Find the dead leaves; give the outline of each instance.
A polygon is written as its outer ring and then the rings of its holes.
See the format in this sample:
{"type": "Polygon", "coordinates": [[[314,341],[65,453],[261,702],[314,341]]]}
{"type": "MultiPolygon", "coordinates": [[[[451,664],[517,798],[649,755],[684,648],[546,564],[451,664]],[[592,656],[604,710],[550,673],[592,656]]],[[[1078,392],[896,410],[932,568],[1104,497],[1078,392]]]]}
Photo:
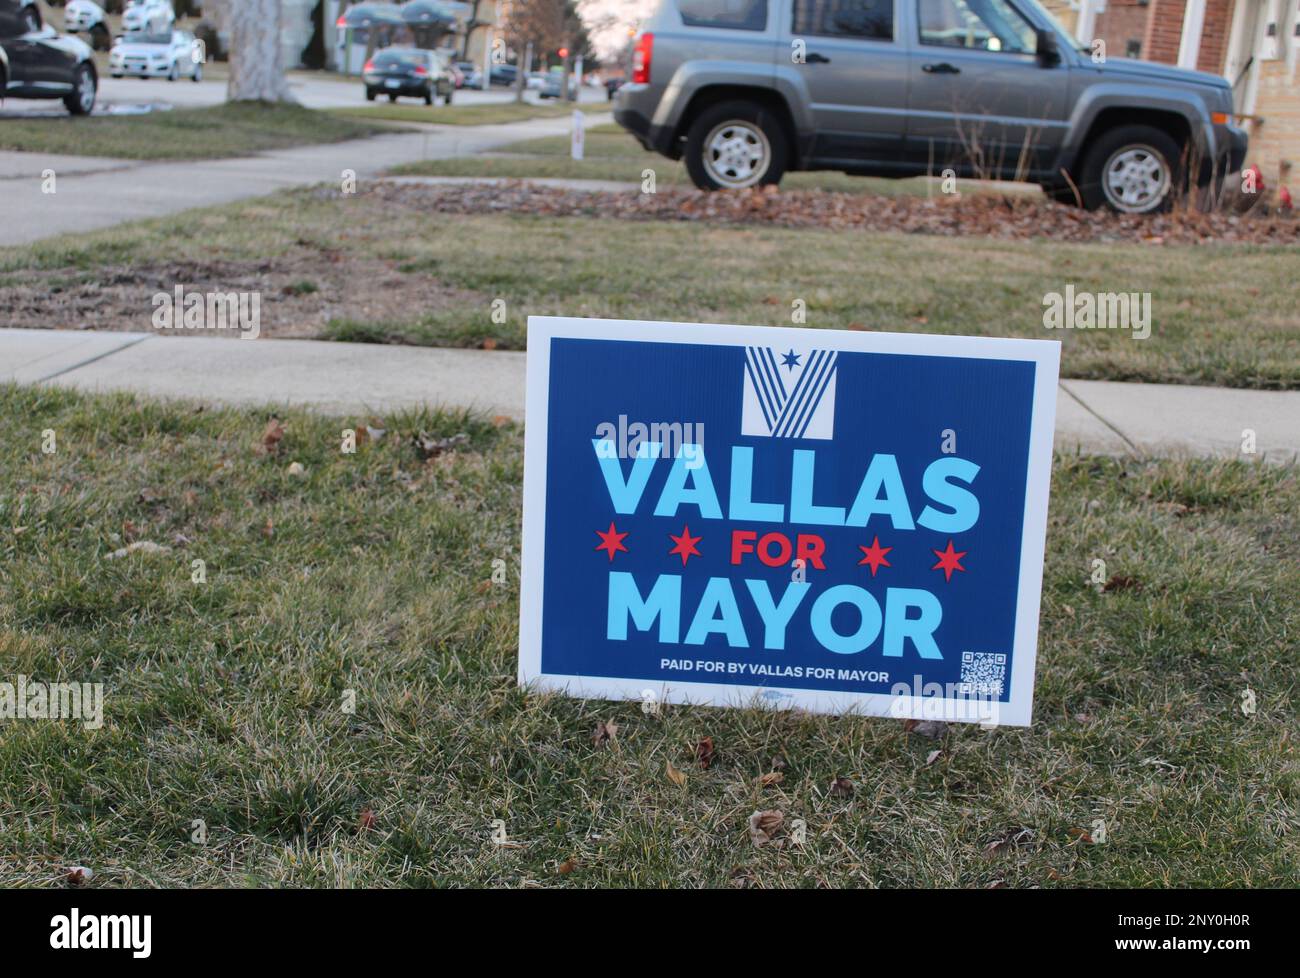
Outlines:
{"type": "Polygon", "coordinates": [[[469,442],[469,435],[463,432],[443,438],[436,438],[421,430],[416,434],[412,436],[411,442],[419,458],[426,462],[469,442]]]}
{"type": "Polygon", "coordinates": [[[714,741],[711,737],[706,736],[697,743],[695,750],[695,754],[696,760],[701,769],[707,770],[711,765],[714,759],[715,753],[714,741]]]}
{"type": "Polygon", "coordinates": [[[758,849],[775,843],[779,846],[784,840],[779,840],[778,836],[784,825],[784,813],[780,810],[768,810],[764,811],[756,811],[748,818],[748,832],[751,843],[758,849]]]}
{"type": "Polygon", "coordinates": [[[263,432],[260,443],[260,451],[265,454],[274,454],[278,452],[280,444],[286,433],[285,427],[276,416],[272,416],[263,432]]]}
{"type": "Polygon", "coordinates": [[[990,857],[1010,849],[1034,844],[1035,833],[1033,829],[1026,827],[1021,827],[1008,830],[988,843],[984,849],[984,856],[990,857]]]}
{"type": "Polygon", "coordinates": [[[848,798],[853,797],[855,790],[855,786],[848,779],[841,777],[834,777],[831,782],[828,791],[831,797],[848,798]]]}
{"type": "Polygon", "coordinates": [[[938,739],[946,732],[948,724],[941,721],[934,721],[910,719],[904,721],[904,732],[914,733],[920,736],[932,739],[938,739]]]}
{"type": "Polygon", "coordinates": [[[688,780],[688,776],[680,770],[674,767],[670,759],[665,762],[665,774],[669,781],[679,787],[686,787],[688,780]]]}
{"type": "Polygon", "coordinates": [[[374,831],[377,827],[377,817],[372,809],[367,807],[360,813],[359,820],[359,828],[363,831],[374,831]]]}
{"type": "Polygon", "coordinates": [[[578,867],[578,860],[574,857],[570,857],[557,865],[556,871],[558,875],[568,875],[574,872],[578,867]]]}
{"type": "Polygon", "coordinates": [[[592,733],[593,746],[597,748],[607,745],[612,745],[615,741],[619,726],[612,721],[598,721],[592,733]]]}
{"type": "Polygon", "coordinates": [[[1029,195],[983,193],[933,200],[906,194],[889,197],[863,193],[762,189],[705,193],[683,188],[663,188],[656,194],[569,190],[518,182],[505,182],[488,186],[447,186],[377,183],[365,193],[417,210],[457,214],[509,213],[633,220],[667,220],[729,224],[767,224],[784,227],[811,227],[868,232],[897,232],[1019,240],[1048,239],[1073,242],[1124,242],[1160,245],[1236,242],[1293,245],[1300,242],[1300,221],[1277,216],[1245,220],[1223,213],[1205,214],[1184,210],[1153,216],[1111,214],[1103,210],[1087,212],[1029,195]]]}
{"type": "Polygon", "coordinates": [[[1136,577],[1116,574],[1104,583],[1101,589],[1103,593],[1109,593],[1114,591],[1127,590],[1141,590],[1141,583],[1136,577]]]}
{"type": "Polygon", "coordinates": [[[64,877],[66,883],[72,887],[79,887],[93,879],[94,873],[91,868],[84,866],[71,866],[66,869],[64,877]]]}

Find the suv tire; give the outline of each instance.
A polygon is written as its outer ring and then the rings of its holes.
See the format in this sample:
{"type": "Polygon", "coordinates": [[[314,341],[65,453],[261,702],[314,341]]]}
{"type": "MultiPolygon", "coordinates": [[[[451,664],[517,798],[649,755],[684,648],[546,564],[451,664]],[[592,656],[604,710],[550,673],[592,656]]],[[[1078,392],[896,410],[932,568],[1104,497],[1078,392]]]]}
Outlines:
{"type": "Polygon", "coordinates": [[[1148,214],[1166,211],[1186,188],[1185,163],[1179,143],[1163,130],[1144,125],[1125,125],[1103,132],[1086,151],[1079,172],[1079,189],[1085,209],[1093,210],[1104,206],[1117,213],[1148,214]]]}
{"type": "Polygon", "coordinates": [[[688,173],[695,186],[703,190],[738,189],[779,183],[787,167],[789,151],[784,129],[772,111],[756,103],[744,101],[728,101],[709,107],[695,119],[687,133],[684,155],[688,173]]]}

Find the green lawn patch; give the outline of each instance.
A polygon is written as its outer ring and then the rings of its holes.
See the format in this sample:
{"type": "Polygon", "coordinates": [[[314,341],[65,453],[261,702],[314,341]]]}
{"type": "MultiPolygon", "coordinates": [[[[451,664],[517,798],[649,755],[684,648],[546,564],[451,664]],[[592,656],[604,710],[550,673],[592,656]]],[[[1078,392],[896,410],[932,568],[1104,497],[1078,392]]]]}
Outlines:
{"type": "Polygon", "coordinates": [[[176,160],[232,157],[302,145],[319,144],[366,137],[385,130],[381,127],[290,104],[226,103],[218,106],[153,112],[144,115],[7,119],[0,127],[0,150],[9,150],[146,160],[176,160]]]}
{"type": "Polygon", "coordinates": [[[371,106],[331,109],[330,113],[343,119],[377,120],[412,123],[430,123],[467,126],[501,124],[544,118],[567,116],[574,110],[572,105],[522,103],[456,104],[453,95],[453,103],[450,107],[440,103],[430,106],[414,102],[379,103],[371,106]]]}
{"type": "Polygon", "coordinates": [[[970,886],[1291,886],[1300,849],[1294,823],[1300,792],[1294,740],[1300,482],[1295,469],[1235,462],[1142,462],[1058,456],[1053,477],[1034,727],[1023,729],[950,728],[937,741],[906,733],[897,721],[745,709],[663,708],[525,694],[515,683],[522,430],[461,414],[417,412],[386,418],[387,435],[344,455],[340,433],[367,420],[281,412],[285,433],[273,455],[259,450],[270,412],[164,405],[137,398],[0,386],[0,678],[104,683],[105,724],[93,732],[72,721],[0,720],[0,885],[53,885],[71,864],[92,867],[95,886],[970,886]],[[751,812],[773,807],[807,823],[805,845],[755,850],[745,830],[751,812]],[[425,464],[409,443],[418,430],[437,438],[465,433],[465,443],[425,464]],[[1131,586],[1102,593],[1088,581],[1096,557],[1131,586]],[[171,548],[106,560],[130,538],[171,548]],[[717,752],[707,771],[694,764],[695,745],[710,736],[717,752]],[[592,743],[597,722],[618,724],[613,743],[592,743]],[[44,430],[57,432],[57,452],[41,453],[44,430]],[[506,562],[506,583],[491,583],[495,560],[506,562]],[[688,776],[681,786],[664,775],[668,762],[688,776]],[[206,583],[192,583],[196,559],[205,561],[206,583]],[[1103,821],[1106,842],[1084,841],[1103,821]],[[499,824],[513,846],[492,844],[499,824]]]}
{"type": "MultiPolygon", "coordinates": [[[[398,307],[323,327],[335,311],[297,332],[354,340],[523,349],[528,314],[789,325],[800,300],[810,327],[1026,337],[1062,341],[1064,377],[1215,385],[1269,389],[1300,389],[1300,329],[1291,298],[1298,249],[1283,246],[1082,244],[664,222],[630,222],[577,217],[434,214],[365,195],[341,196],[334,187],[293,192],[85,234],[61,236],[20,248],[0,249],[0,277],[28,283],[35,271],[67,284],[92,282],[123,267],[182,267],[261,262],[270,254],[304,280],[318,281],[311,267],[342,268],[350,261],[386,263],[396,285],[437,284],[455,292],[455,300],[398,307]],[[1152,292],[1152,335],[1139,341],[1127,330],[1046,330],[1042,297],[1070,283],[1078,290],[1152,292]],[[492,303],[504,299],[506,320],[494,323],[492,303]]],[[[42,325],[59,320],[60,296],[53,292],[10,316],[10,325],[42,325]]],[[[137,299],[115,299],[125,310],[147,309],[156,286],[143,282],[137,299]]],[[[302,300],[278,291],[263,296],[266,323],[279,301],[302,300]]],[[[117,328],[141,328],[134,313],[117,328]]]]}

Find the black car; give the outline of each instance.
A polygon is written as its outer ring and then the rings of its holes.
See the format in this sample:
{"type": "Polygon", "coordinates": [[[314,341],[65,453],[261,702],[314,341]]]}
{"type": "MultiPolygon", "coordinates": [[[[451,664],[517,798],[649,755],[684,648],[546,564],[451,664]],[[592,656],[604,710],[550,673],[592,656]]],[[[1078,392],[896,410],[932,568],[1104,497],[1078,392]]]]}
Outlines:
{"type": "Polygon", "coordinates": [[[97,93],[97,76],[90,47],[77,38],[58,34],[51,28],[42,26],[39,10],[31,0],[0,0],[0,96],[19,98],[62,99],[69,112],[75,115],[87,115],[93,110],[97,93]]]}
{"type": "Polygon", "coordinates": [[[364,64],[363,75],[367,100],[373,101],[380,94],[386,94],[392,102],[400,96],[422,97],[427,105],[432,105],[435,97],[443,97],[445,104],[451,104],[453,98],[454,82],[448,63],[434,51],[411,48],[389,48],[378,52],[364,64]]]}

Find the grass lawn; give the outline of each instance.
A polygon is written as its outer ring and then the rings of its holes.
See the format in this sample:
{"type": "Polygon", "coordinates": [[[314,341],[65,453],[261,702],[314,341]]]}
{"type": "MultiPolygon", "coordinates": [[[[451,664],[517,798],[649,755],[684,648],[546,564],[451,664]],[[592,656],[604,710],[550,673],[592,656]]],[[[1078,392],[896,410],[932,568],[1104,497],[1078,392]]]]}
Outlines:
{"type": "MultiPolygon", "coordinates": [[[[540,137],[506,145],[497,152],[515,154],[511,157],[489,156],[424,161],[395,168],[393,174],[443,176],[479,176],[512,178],[549,177],[619,181],[641,185],[646,169],[654,170],[656,186],[690,186],[684,164],[644,150],[623,128],[611,123],[590,128],[585,135],[583,161],[571,160],[569,137],[540,137]]],[[[897,180],[851,176],[833,171],[792,172],[783,179],[781,186],[788,189],[820,189],[891,196],[899,194],[925,195],[939,190],[926,177],[897,180]]],[[[969,192],[1038,192],[1036,188],[1013,185],[980,184],[963,182],[969,192]]]]}
{"type": "Polygon", "coordinates": [[[1295,667],[1300,489],[1296,469],[1234,462],[1130,462],[1060,456],[1054,468],[1034,727],[1025,730],[952,727],[937,741],[906,733],[898,721],[672,706],[655,715],[630,705],[523,694],[514,683],[522,432],[470,417],[420,413],[387,418],[388,436],[342,455],[339,432],[364,420],[288,413],[278,455],[258,451],[268,414],[0,386],[0,620],[1,678],[105,683],[105,724],[93,732],[70,720],[0,724],[0,886],[55,884],[68,864],[92,867],[95,885],[917,886],[1293,886],[1300,849],[1295,667]],[[756,850],[746,836],[749,814],[773,807],[807,822],[806,845],[756,850]],[[408,443],[418,428],[437,436],[466,432],[469,443],[425,465],[408,443]],[[1087,583],[1092,559],[1137,584],[1102,594],[1087,583]],[[128,538],[158,542],[170,551],[106,560],[128,538]],[[695,744],[710,736],[718,753],[707,771],[693,764],[695,744]],[[613,744],[592,745],[597,721],[619,725],[613,744]],[[507,584],[490,583],[494,559],[510,567],[507,584]],[[57,432],[57,452],[41,453],[43,430],[57,432]],[[206,584],[191,583],[193,560],[206,561],[206,584]],[[827,790],[836,777],[854,785],[851,797],[827,790]],[[1105,844],[1080,837],[1105,821],[1105,844]],[[666,777],[667,762],[688,775],[682,786],[666,777]],[[490,841],[498,818],[512,846],[490,841]],[[1240,709],[1247,688],[1257,697],[1257,713],[1240,709]]]}
{"type": "MultiPolygon", "coordinates": [[[[0,251],[0,286],[38,288],[25,311],[10,308],[4,326],[80,321],[62,306],[78,290],[102,309],[119,290],[126,315],[112,328],[147,329],[151,295],[180,281],[228,289],[231,276],[248,269],[254,286],[263,268],[292,267],[294,281],[313,276],[320,286],[318,312],[290,335],[418,344],[523,348],[528,314],[789,325],[794,300],[806,302],[807,326],[1061,339],[1065,377],[1300,389],[1300,326],[1292,297],[1297,249],[1284,247],[1081,244],[661,222],[627,222],[586,217],[444,216],[361,194],[347,198],[322,188],[281,195],[0,251]],[[1126,330],[1048,331],[1042,325],[1044,294],[1062,291],[1068,282],[1081,291],[1150,291],[1153,308],[1151,337],[1138,341],[1126,330]],[[374,279],[376,263],[385,271],[383,312],[337,311],[358,278],[374,279]],[[493,323],[493,300],[506,300],[506,322],[493,323]],[[325,276],[338,277],[334,300],[325,276]],[[425,296],[431,286],[443,290],[444,298],[425,296]]],[[[278,309],[301,298],[269,286],[263,301],[264,335],[276,335],[278,309]]]]}
{"type": "Polygon", "coordinates": [[[347,119],[289,104],[229,103],[211,107],[154,112],[145,115],[7,119],[0,126],[0,150],[8,150],[148,160],[202,159],[241,156],[262,151],[366,137],[385,129],[359,120],[347,119]]]}
{"type": "Polygon", "coordinates": [[[555,104],[513,103],[457,104],[453,95],[453,104],[449,107],[439,102],[433,106],[410,100],[394,103],[382,102],[371,106],[330,109],[329,113],[345,119],[376,120],[409,123],[430,123],[467,126],[511,123],[533,119],[567,116],[573,111],[572,107],[555,104]]]}

